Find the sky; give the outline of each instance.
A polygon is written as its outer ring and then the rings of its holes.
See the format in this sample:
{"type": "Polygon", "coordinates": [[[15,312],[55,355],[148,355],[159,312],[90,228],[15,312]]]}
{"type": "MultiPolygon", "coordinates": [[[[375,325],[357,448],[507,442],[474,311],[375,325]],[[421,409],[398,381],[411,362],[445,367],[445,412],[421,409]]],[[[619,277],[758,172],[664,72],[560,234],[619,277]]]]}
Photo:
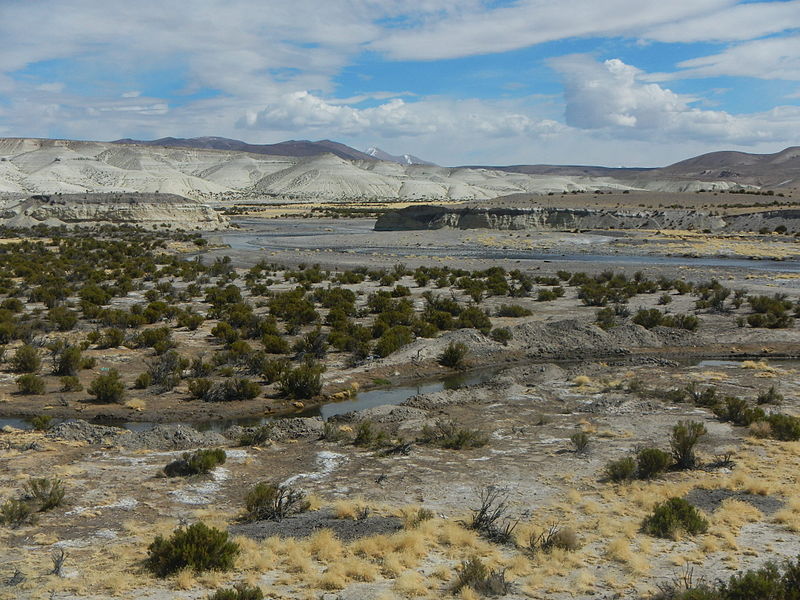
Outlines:
{"type": "Polygon", "coordinates": [[[0,0],[0,136],[108,140],[132,138],[223,136],[255,143],[274,143],[289,139],[333,139],[362,150],[374,145],[393,154],[410,153],[442,165],[591,164],[614,166],[661,166],[702,153],[727,149],[765,153],[800,144],[800,0],[768,1],[704,0],[191,0],[0,0]]]}

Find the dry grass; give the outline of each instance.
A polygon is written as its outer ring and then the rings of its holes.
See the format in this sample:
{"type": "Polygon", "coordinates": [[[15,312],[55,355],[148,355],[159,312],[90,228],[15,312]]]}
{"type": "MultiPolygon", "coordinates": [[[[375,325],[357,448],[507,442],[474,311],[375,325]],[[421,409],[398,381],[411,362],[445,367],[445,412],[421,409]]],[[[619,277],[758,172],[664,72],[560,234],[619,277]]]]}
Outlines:
{"type": "Polygon", "coordinates": [[[394,586],[397,591],[404,595],[411,596],[422,596],[428,594],[428,587],[426,584],[426,579],[416,571],[408,570],[399,575],[396,579],[394,586]]]}

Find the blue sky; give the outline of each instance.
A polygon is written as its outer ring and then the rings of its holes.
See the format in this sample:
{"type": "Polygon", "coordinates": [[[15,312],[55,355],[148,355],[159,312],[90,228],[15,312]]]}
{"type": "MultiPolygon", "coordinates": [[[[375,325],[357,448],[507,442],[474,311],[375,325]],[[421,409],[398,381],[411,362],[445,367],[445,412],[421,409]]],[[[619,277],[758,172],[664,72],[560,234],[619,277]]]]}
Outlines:
{"type": "Polygon", "coordinates": [[[334,139],[363,150],[374,144],[392,153],[409,152],[443,164],[577,163],[633,166],[665,164],[718,148],[770,153],[800,141],[800,0],[745,2],[733,0],[562,0],[479,1],[321,0],[196,0],[192,1],[0,0],[0,33],[5,45],[0,57],[0,136],[96,139],[221,136],[268,144],[288,139],[334,139]]]}

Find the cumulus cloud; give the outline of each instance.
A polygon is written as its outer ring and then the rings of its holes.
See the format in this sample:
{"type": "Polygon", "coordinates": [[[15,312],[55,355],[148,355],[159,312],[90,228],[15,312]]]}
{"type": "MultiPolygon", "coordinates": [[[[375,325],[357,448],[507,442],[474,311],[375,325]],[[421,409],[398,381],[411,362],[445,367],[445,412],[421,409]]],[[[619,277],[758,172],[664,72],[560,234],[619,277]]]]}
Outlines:
{"type": "Polygon", "coordinates": [[[752,144],[767,140],[788,140],[800,126],[800,107],[794,106],[777,107],[767,112],[744,115],[733,115],[724,111],[704,110],[691,106],[697,99],[676,93],[655,83],[646,83],[646,73],[617,59],[598,62],[586,55],[573,55],[551,61],[552,66],[562,74],[565,91],[565,116],[567,124],[580,129],[601,130],[609,134],[634,138],[671,141],[690,139],[716,143],[752,144]]]}
{"type": "Polygon", "coordinates": [[[546,135],[557,131],[563,127],[553,121],[536,119],[521,113],[509,112],[502,107],[493,106],[489,103],[474,101],[452,101],[432,99],[409,103],[399,98],[394,98],[375,107],[361,108],[333,103],[305,91],[301,91],[284,95],[276,102],[259,111],[250,113],[240,120],[239,125],[244,128],[336,132],[349,135],[370,133],[376,136],[422,136],[447,134],[457,131],[470,131],[491,136],[546,135]]]}

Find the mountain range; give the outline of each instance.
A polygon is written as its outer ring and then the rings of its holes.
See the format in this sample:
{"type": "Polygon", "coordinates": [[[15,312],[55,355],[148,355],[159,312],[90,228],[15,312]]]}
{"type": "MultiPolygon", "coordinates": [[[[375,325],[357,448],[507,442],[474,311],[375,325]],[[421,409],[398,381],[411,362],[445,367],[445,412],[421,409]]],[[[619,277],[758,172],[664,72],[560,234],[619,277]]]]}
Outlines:
{"type": "Polygon", "coordinates": [[[728,189],[744,185],[777,188],[797,187],[800,182],[800,147],[793,147],[774,154],[751,154],[739,152],[713,152],[664,167],[627,169],[589,166],[537,165],[442,167],[430,164],[412,164],[414,157],[389,157],[396,160],[378,160],[385,155],[374,148],[374,156],[333,141],[291,141],[267,145],[257,145],[216,137],[184,139],[166,138],[150,141],[122,140],[102,142],[21,138],[0,138],[0,191],[11,194],[120,192],[169,193],[200,199],[258,198],[269,197],[328,200],[395,199],[430,201],[484,199],[519,193],[540,194],[590,190],[694,191],[701,189],[728,189]]]}

